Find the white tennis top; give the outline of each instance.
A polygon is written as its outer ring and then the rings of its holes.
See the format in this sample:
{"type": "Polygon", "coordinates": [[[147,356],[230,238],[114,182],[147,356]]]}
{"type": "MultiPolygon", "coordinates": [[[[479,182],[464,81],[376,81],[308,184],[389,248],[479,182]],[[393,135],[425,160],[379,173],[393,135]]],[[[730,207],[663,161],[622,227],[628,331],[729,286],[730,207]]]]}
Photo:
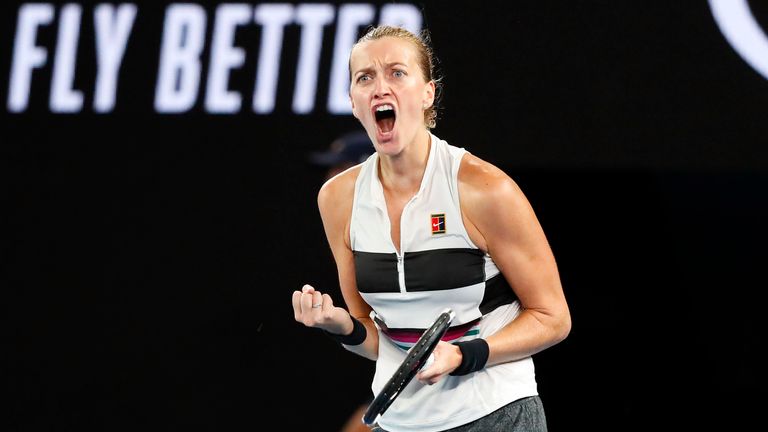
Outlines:
{"type": "MultiPolygon", "coordinates": [[[[371,306],[379,328],[379,353],[372,388],[377,395],[404,359],[407,350],[443,310],[450,308],[457,314],[443,339],[451,342],[489,336],[514,319],[521,309],[518,300],[489,255],[484,253],[470,240],[462,221],[457,178],[460,162],[466,151],[431,135],[430,154],[419,191],[405,206],[401,218],[401,253],[397,252],[390,236],[390,224],[382,187],[378,175],[378,157],[375,153],[364,162],[356,182],[350,230],[351,245],[354,253],[358,289],[366,302],[371,306]]],[[[440,431],[476,420],[517,399],[538,394],[532,357],[493,366],[459,377],[448,376],[430,387],[413,379],[379,420],[380,426],[391,432],[440,431]]]]}

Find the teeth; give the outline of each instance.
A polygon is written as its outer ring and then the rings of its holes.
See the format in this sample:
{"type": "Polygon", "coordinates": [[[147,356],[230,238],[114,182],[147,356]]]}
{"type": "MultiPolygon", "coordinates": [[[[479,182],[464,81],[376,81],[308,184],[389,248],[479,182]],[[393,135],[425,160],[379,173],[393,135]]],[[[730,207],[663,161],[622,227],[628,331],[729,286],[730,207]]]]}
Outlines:
{"type": "Polygon", "coordinates": [[[378,106],[376,109],[377,112],[392,110],[394,110],[394,108],[392,105],[388,104],[383,104],[385,105],[378,106]]]}

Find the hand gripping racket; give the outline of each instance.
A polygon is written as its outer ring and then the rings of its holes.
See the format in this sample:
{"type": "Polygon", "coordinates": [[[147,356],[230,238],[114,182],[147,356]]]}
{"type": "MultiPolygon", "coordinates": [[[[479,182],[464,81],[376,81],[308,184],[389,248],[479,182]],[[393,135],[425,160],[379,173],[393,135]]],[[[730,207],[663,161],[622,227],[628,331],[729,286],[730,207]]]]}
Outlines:
{"type": "Polygon", "coordinates": [[[448,329],[456,314],[449,308],[440,313],[440,314],[432,324],[420,337],[416,343],[408,352],[405,358],[393,375],[369,406],[362,419],[366,425],[372,425],[379,419],[411,380],[424,365],[436,346],[448,329]]]}

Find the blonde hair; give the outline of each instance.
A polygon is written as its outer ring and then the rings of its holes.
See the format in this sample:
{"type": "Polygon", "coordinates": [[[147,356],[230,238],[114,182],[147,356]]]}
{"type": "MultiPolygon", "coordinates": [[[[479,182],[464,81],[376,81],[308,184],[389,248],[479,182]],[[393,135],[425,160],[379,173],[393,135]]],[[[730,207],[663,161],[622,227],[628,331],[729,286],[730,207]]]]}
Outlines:
{"type": "MultiPolygon", "coordinates": [[[[435,57],[431,44],[431,38],[427,29],[422,30],[419,36],[410,31],[401,27],[385,25],[375,27],[370,27],[363,36],[358,39],[353,48],[361,43],[381,39],[387,37],[392,37],[402,39],[412,43],[416,50],[419,61],[419,65],[426,82],[434,81],[435,85],[435,96],[433,104],[424,111],[424,123],[427,128],[432,129],[436,126],[438,110],[438,104],[442,91],[441,77],[436,77],[435,57]]],[[[351,78],[351,64],[350,66],[350,80],[351,78]]]]}

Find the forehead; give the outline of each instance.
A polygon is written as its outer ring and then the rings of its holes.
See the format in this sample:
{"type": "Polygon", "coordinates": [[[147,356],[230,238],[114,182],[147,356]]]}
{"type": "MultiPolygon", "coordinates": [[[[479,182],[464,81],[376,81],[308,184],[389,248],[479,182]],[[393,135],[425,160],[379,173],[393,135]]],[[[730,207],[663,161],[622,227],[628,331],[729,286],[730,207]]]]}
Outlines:
{"type": "Polygon", "coordinates": [[[400,63],[409,66],[416,66],[418,63],[418,55],[417,50],[413,43],[405,39],[393,37],[386,37],[379,39],[370,41],[366,41],[356,45],[353,49],[350,56],[350,65],[353,73],[357,70],[374,66],[380,64],[400,63]]]}

